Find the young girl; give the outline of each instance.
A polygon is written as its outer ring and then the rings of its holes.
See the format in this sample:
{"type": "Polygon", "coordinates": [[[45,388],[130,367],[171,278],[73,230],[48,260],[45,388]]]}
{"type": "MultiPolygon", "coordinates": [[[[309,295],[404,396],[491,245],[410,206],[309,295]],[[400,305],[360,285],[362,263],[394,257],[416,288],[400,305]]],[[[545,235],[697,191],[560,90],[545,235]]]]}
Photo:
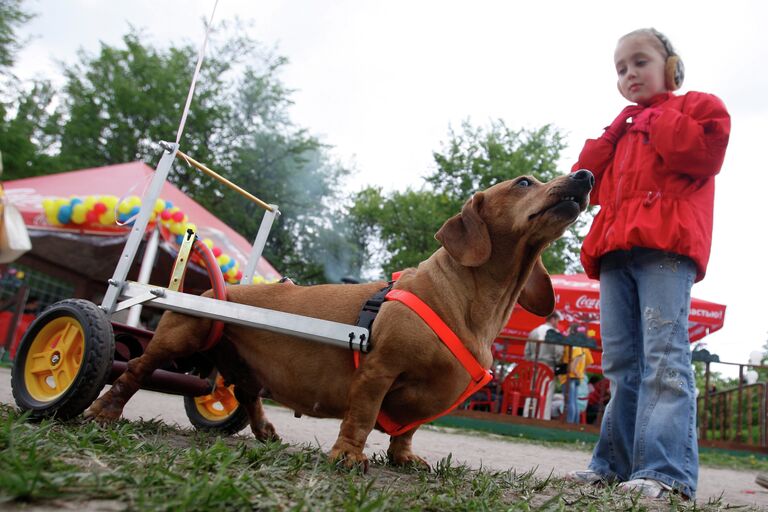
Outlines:
{"type": "Polygon", "coordinates": [[[568,478],[581,482],[620,481],[620,489],[641,492],[644,496],[662,497],[672,490],[694,499],[698,475],[695,393],[688,336],[688,321],[691,285],[704,277],[710,252],[715,176],[721,169],[729,136],[730,118],[722,102],[715,95],[693,92],[678,96],[671,93],[682,85],[684,69],[669,40],[655,29],[639,29],[620,38],[614,56],[620,94],[634,104],[624,108],[599,139],[587,140],[574,169],[590,169],[597,180],[590,200],[601,207],[582,246],[581,259],[588,276],[599,279],[604,374],[611,379],[612,396],[604,415],[600,436],[588,470],[569,473],[568,478]]]}

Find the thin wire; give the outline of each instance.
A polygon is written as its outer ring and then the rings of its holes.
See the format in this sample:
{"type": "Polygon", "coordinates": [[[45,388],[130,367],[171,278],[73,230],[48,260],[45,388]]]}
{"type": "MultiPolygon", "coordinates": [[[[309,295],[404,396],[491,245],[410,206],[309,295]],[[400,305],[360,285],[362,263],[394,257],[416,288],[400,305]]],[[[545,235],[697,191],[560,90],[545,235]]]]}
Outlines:
{"type": "Polygon", "coordinates": [[[176,138],[176,144],[179,144],[185,125],[190,106],[194,93],[196,82],[198,78],[204,55],[208,39],[212,26],[214,16],[218,2],[218,0],[216,0],[213,9],[206,31],[204,40],[200,49],[195,70],[188,94],[178,130],[176,138]]]}

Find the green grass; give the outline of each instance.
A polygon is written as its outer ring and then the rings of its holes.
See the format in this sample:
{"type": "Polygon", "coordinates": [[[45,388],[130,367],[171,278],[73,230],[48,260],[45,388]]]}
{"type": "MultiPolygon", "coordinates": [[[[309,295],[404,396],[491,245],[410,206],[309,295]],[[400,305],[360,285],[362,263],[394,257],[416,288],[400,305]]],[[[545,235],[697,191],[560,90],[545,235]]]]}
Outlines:
{"type": "Polygon", "coordinates": [[[667,502],[654,502],[616,493],[613,489],[580,486],[555,478],[541,478],[529,472],[474,470],[453,461],[450,456],[439,461],[431,471],[389,467],[382,453],[373,456],[368,474],[341,468],[329,462],[325,454],[315,447],[260,442],[244,437],[222,438],[189,430],[169,427],[158,421],[120,422],[107,426],[78,422],[29,422],[12,407],[0,404],[0,507],[23,509],[41,507],[92,510],[175,510],[386,511],[417,510],[439,511],[534,510],[571,511],[624,510],[628,511],[663,510],[717,511],[728,507],[719,501],[692,505],[673,496],[667,502]]]}

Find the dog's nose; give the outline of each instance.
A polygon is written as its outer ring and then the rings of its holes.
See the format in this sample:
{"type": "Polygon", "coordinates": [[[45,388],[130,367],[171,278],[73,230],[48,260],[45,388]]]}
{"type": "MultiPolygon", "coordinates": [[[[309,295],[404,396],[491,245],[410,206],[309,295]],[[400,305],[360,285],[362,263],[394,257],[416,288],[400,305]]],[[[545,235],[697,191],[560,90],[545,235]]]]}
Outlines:
{"type": "Polygon", "coordinates": [[[573,173],[570,174],[570,178],[576,180],[582,181],[585,180],[589,182],[589,186],[593,188],[595,181],[593,174],[589,170],[581,169],[573,173]]]}

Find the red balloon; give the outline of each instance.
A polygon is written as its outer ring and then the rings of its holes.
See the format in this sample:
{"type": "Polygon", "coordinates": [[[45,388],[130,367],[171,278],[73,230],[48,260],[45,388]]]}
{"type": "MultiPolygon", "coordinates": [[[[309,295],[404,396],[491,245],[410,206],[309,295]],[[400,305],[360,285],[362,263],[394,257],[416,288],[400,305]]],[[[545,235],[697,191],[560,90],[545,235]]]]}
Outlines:
{"type": "Polygon", "coordinates": [[[184,213],[180,211],[176,211],[172,216],[173,220],[176,222],[182,222],[184,218],[184,213]]]}
{"type": "Polygon", "coordinates": [[[97,215],[101,215],[107,211],[107,207],[104,203],[100,202],[95,202],[93,208],[93,213],[94,211],[97,215]]]}
{"type": "Polygon", "coordinates": [[[242,278],[243,274],[242,271],[239,270],[236,274],[235,277],[235,279],[238,283],[242,278]]]}
{"type": "Polygon", "coordinates": [[[167,221],[171,219],[171,214],[169,210],[163,210],[160,215],[160,216],[162,220],[167,221]]]}
{"type": "Polygon", "coordinates": [[[98,223],[99,219],[99,215],[96,211],[95,209],[86,213],[86,219],[87,223],[91,224],[95,224],[98,223]]]}
{"type": "Polygon", "coordinates": [[[213,247],[212,250],[214,257],[218,258],[222,253],[222,250],[218,247],[213,247]]]}

